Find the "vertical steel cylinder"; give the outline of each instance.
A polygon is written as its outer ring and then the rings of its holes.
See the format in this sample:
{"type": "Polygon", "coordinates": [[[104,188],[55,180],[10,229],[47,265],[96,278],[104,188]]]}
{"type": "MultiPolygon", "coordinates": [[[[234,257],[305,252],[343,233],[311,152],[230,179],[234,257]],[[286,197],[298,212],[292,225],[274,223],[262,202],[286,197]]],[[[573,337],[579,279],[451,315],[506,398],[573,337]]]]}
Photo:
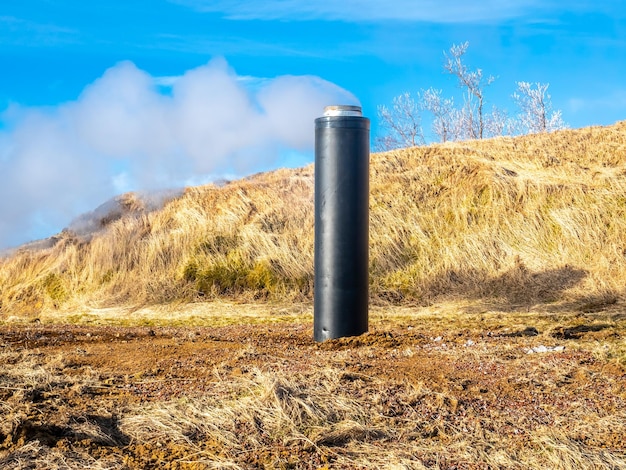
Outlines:
{"type": "Polygon", "coordinates": [[[359,335],[368,330],[368,303],[369,289],[368,266],[369,226],[369,141],[370,121],[361,115],[361,108],[357,106],[330,106],[325,109],[324,116],[315,120],[315,233],[314,336],[315,341],[359,335]]]}

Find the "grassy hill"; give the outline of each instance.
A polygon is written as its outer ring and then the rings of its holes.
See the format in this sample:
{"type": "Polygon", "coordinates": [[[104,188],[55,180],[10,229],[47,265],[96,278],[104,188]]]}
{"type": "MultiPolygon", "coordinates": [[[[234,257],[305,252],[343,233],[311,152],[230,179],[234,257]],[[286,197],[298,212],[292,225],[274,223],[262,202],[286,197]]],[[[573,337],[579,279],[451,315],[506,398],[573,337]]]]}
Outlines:
{"type": "MultiPolygon", "coordinates": [[[[446,299],[486,300],[516,308],[547,304],[590,311],[618,301],[624,296],[626,273],[626,121],[607,127],[593,127],[547,134],[434,145],[371,155],[370,238],[371,298],[374,303],[406,303],[424,305],[446,299]]],[[[158,210],[145,209],[135,194],[124,195],[118,200],[127,210],[113,218],[102,217],[96,225],[102,228],[88,237],[65,230],[46,245],[22,248],[0,261],[0,318],[32,318],[56,309],[70,310],[83,307],[140,306],[224,298],[240,301],[309,301],[313,290],[313,165],[300,169],[275,171],[224,184],[189,188],[158,210]]]]}

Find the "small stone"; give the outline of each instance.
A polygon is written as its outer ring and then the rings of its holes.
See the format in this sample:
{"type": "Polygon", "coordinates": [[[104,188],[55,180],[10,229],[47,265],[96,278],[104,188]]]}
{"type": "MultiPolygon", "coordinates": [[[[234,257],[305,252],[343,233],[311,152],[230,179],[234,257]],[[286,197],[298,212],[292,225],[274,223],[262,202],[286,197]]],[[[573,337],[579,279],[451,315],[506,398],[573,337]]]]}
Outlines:
{"type": "Polygon", "coordinates": [[[475,345],[475,342],[473,340],[469,339],[464,345],[465,347],[469,347],[475,345]]]}
{"type": "Polygon", "coordinates": [[[523,330],[519,332],[519,335],[522,336],[535,336],[539,335],[539,333],[537,329],[534,327],[530,326],[528,327],[527,327],[523,330]]]}
{"type": "Polygon", "coordinates": [[[432,341],[437,342],[443,341],[441,340],[443,339],[442,336],[437,336],[439,337],[433,338],[435,339],[432,341]]]}

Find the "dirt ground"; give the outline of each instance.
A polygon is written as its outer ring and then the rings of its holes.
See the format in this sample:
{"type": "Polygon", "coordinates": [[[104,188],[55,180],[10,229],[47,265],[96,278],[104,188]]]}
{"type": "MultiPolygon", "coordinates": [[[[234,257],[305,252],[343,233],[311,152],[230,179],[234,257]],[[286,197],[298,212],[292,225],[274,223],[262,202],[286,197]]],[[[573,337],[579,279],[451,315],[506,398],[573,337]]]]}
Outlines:
{"type": "Polygon", "coordinates": [[[309,322],[201,327],[126,327],[28,324],[0,326],[0,468],[576,468],[619,468],[626,460],[626,370],[622,349],[625,335],[623,314],[601,317],[580,315],[540,321],[527,315],[513,328],[489,319],[483,328],[477,315],[465,324],[403,318],[376,322],[368,334],[318,344],[312,340],[312,326],[309,322]],[[262,378],[271,382],[261,393],[262,378]]]}

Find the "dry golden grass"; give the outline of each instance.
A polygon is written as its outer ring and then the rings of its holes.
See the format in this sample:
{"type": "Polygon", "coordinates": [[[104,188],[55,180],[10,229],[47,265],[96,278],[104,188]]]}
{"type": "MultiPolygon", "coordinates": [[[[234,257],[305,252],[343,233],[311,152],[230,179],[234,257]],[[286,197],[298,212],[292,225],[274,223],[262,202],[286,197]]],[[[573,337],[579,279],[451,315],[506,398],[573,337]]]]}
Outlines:
{"type": "Polygon", "coordinates": [[[263,462],[270,454],[273,468],[306,467],[306,456],[319,465],[330,462],[334,468],[449,468],[479,466],[483,468],[541,468],[564,469],[621,468],[626,465],[626,457],[610,450],[591,449],[577,443],[578,436],[592,436],[598,427],[610,430],[621,436],[626,435],[626,413],[619,409],[609,416],[595,416],[588,410],[569,413],[565,421],[536,426],[524,442],[520,442],[515,429],[518,410],[493,412],[487,421],[483,421],[462,405],[452,392],[436,392],[424,386],[393,383],[370,377],[350,375],[341,370],[330,367],[312,374],[287,377],[275,371],[269,372],[253,371],[251,379],[232,380],[214,389],[215,395],[198,400],[186,400],[146,407],[123,420],[121,429],[139,443],[186,444],[191,455],[187,460],[206,464],[208,468],[241,468],[242,454],[249,454],[263,462]]]}
{"type": "MultiPolygon", "coordinates": [[[[583,309],[612,303],[623,297],[626,262],[626,121],[615,125],[512,138],[442,144],[371,155],[371,297],[376,302],[409,302],[424,305],[443,299],[489,299],[520,307],[559,302],[578,303],[583,309]]],[[[58,309],[131,307],[208,299],[306,301],[312,299],[313,258],[313,166],[301,169],[273,171],[218,187],[211,185],[192,188],[157,212],[143,213],[135,211],[108,225],[88,242],[64,232],[55,247],[38,251],[23,250],[0,262],[0,316],[29,318],[58,309]]]]}

